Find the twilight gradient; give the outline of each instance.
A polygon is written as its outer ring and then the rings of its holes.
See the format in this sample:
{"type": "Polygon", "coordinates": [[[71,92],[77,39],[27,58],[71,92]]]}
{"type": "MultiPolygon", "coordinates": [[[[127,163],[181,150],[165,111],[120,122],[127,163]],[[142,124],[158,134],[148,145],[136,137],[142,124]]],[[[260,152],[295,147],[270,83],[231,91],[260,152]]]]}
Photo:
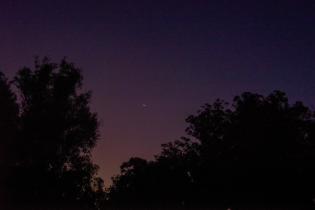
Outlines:
{"type": "Polygon", "coordinates": [[[160,144],[177,138],[184,134],[186,116],[195,112],[201,105],[218,97],[231,100],[233,96],[244,91],[267,93],[275,89],[286,91],[292,100],[304,100],[309,106],[314,106],[315,74],[315,2],[303,0],[263,1],[207,0],[175,1],[141,0],[110,1],[66,0],[2,0],[0,4],[0,69],[10,77],[23,65],[32,66],[34,56],[48,56],[57,61],[66,56],[83,69],[85,88],[93,91],[92,109],[98,113],[102,123],[100,141],[94,152],[94,159],[100,166],[100,174],[109,186],[110,177],[119,171],[119,164],[132,156],[151,158],[160,151],[160,144]]]}

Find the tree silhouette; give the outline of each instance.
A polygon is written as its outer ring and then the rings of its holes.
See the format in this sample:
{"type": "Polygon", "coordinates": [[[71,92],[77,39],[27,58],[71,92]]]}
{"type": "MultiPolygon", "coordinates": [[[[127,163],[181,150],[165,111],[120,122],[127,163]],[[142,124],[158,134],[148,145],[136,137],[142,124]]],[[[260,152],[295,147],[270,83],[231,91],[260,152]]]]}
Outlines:
{"type": "MultiPolygon", "coordinates": [[[[223,100],[217,100],[212,104],[206,104],[194,115],[189,116],[186,120],[188,124],[186,131],[189,137],[184,137],[179,140],[163,145],[161,153],[149,164],[143,164],[139,167],[123,167],[120,175],[115,177],[110,196],[122,199],[132,195],[134,199],[138,199],[136,195],[152,195],[158,204],[167,198],[176,205],[233,205],[241,205],[253,203],[263,205],[311,205],[315,194],[315,183],[314,179],[315,171],[315,146],[315,122],[314,113],[300,101],[290,105],[284,92],[275,91],[267,96],[246,92],[239,96],[235,97],[231,105],[223,100]],[[138,186],[146,186],[145,190],[138,190],[138,186]],[[152,166],[156,167],[152,178],[152,166]]],[[[121,166],[132,165],[131,160],[121,166]]]]}
{"type": "MultiPolygon", "coordinates": [[[[73,205],[96,205],[96,201],[101,200],[104,195],[102,188],[102,180],[96,176],[98,166],[91,162],[91,150],[96,144],[98,137],[98,122],[96,114],[90,111],[89,105],[91,93],[82,90],[82,76],[80,70],[64,59],[60,64],[52,63],[45,57],[42,61],[36,58],[34,70],[26,67],[19,71],[13,81],[17,89],[18,95],[20,112],[18,118],[18,132],[17,139],[14,143],[14,166],[10,171],[10,182],[11,199],[15,202],[33,203],[47,205],[73,205]]],[[[5,107],[1,107],[7,115],[13,119],[11,124],[2,115],[1,120],[5,121],[5,127],[15,128],[12,123],[16,123],[15,118],[16,114],[15,97],[9,90],[1,92],[1,97],[8,97],[8,103],[14,103],[5,107]],[[12,114],[7,110],[12,110],[12,114]]],[[[8,88],[4,79],[0,87],[8,88]]]]}
{"type": "Polygon", "coordinates": [[[16,102],[16,98],[15,94],[11,91],[9,82],[8,82],[3,73],[0,72],[0,136],[1,134],[0,143],[0,170],[1,168],[0,177],[0,204],[1,204],[8,199],[8,193],[7,188],[10,186],[7,186],[7,182],[10,175],[11,170],[14,165],[15,161],[15,146],[17,129],[18,117],[18,106],[16,102]]]}
{"type": "Polygon", "coordinates": [[[284,203],[293,202],[302,203],[311,202],[314,191],[313,187],[314,183],[310,176],[313,172],[314,150],[314,113],[300,102],[290,105],[284,93],[276,91],[267,97],[261,95],[249,93],[243,93],[240,97],[235,97],[232,109],[222,102],[218,101],[212,105],[206,105],[203,110],[199,112],[197,116],[191,116],[186,120],[191,124],[186,131],[200,142],[200,155],[203,167],[199,174],[201,182],[209,188],[216,186],[210,191],[233,202],[279,202],[284,203]]]}

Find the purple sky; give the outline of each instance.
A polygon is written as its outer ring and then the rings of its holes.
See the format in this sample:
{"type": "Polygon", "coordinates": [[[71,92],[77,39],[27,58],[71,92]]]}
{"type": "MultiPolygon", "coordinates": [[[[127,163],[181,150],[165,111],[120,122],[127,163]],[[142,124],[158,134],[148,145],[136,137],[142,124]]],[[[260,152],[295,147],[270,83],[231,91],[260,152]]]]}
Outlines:
{"type": "Polygon", "coordinates": [[[182,1],[134,0],[116,1],[68,0],[2,0],[0,4],[0,69],[10,77],[23,65],[32,66],[34,56],[48,56],[57,62],[64,56],[83,69],[85,88],[93,91],[93,110],[97,112],[102,123],[101,130],[101,138],[94,152],[94,160],[101,166],[100,173],[108,185],[111,176],[118,172],[120,164],[132,156],[151,158],[160,151],[160,144],[177,138],[184,134],[185,125],[184,120],[188,115],[194,113],[204,103],[211,102],[218,97],[229,100],[235,95],[247,90],[266,94],[275,89],[286,91],[292,100],[302,100],[314,108],[315,72],[315,1],[297,0],[270,1],[200,0],[182,1]]]}

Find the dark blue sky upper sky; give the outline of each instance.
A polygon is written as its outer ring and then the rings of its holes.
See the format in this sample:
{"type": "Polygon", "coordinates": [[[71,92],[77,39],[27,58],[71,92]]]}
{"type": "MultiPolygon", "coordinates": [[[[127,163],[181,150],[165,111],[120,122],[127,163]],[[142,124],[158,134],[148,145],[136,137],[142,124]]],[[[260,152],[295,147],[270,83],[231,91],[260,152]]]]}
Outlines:
{"type": "Polygon", "coordinates": [[[85,88],[93,91],[93,109],[98,113],[102,122],[101,139],[94,153],[95,160],[101,167],[100,173],[108,183],[109,177],[118,172],[120,163],[132,156],[151,158],[160,150],[159,144],[175,139],[184,134],[185,125],[184,120],[188,114],[194,113],[201,105],[218,97],[231,100],[233,96],[244,91],[251,91],[266,94],[275,89],[285,90],[292,100],[303,100],[309,105],[314,106],[315,75],[315,1],[297,0],[250,1],[204,0],[178,1],[138,0],[112,1],[54,0],[7,0],[0,2],[0,69],[10,77],[23,65],[32,66],[34,56],[49,56],[56,62],[65,56],[82,68],[85,80],[85,88]]]}

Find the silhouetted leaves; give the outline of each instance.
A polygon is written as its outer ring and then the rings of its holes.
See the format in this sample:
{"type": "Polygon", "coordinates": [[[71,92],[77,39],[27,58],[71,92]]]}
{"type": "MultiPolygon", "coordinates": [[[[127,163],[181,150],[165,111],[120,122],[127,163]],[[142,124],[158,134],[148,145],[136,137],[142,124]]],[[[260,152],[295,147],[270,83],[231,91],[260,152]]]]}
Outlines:
{"type": "Polygon", "coordinates": [[[147,162],[142,160],[136,164],[135,158],[124,164],[120,175],[116,176],[110,194],[111,198],[118,198],[122,201],[128,201],[127,197],[132,196],[134,202],[140,202],[145,195],[155,196],[151,199],[157,203],[162,203],[167,200],[177,205],[195,205],[210,204],[227,205],[240,203],[279,204],[311,204],[315,191],[315,183],[314,179],[315,171],[314,129],[315,123],[314,113],[300,101],[290,105],[284,92],[276,91],[267,96],[246,92],[239,96],[235,97],[231,105],[223,100],[217,100],[212,104],[206,104],[194,115],[189,116],[186,120],[188,124],[186,131],[190,138],[184,137],[179,140],[162,145],[162,152],[156,156],[154,161],[147,162]],[[140,185],[146,187],[139,190],[140,185]]]}
{"type": "MultiPolygon", "coordinates": [[[[98,122],[96,114],[90,111],[89,105],[91,94],[82,90],[82,78],[81,71],[72,64],[63,59],[60,64],[52,63],[45,57],[42,61],[36,59],[34,70],[26,67],[19,71],[13,81],[18,93],[20,112],[17,112],[18,108],[15,97],[3,76],[1,74],[0,88],[1,106],[0,113],[2,144],[8,141],[12,143],[15,149],[7,145],[1,148],[8,149],[15,156],[9,159],[14,161],[10,170],[9,188],[11,199],[16,202],[54,204],[96,205],[96,201],[103,198],[96,198],[96,190],[99,197],[104,196],[101,179],[95,176],[98,168],[91,160],[91,150],[96,144],[98,137],[98,122]],[[12,141],[11,134],[18,134],[12,141]]],[[[9,163],[7,159],[1,158],[5,162],[9,163]]]]}
{"type": "MultiPolygon", "coordinates": [[[[315,113],[301,102],[290,103],[285,93],[277,90],[267,96],[246,92],[234,98],[231,104],[219,99],[211,104],[206,104],[195,114],[187,117],[187,136],[162,145],[162,151],[151,161],[139,158],[131,158],[121,165],[121,173],[113,178],[113,184],[109,190],[107,203],[139,206],[143,205],[186,206],[208,205],[267,204],[310,205],[315,195],[315,113]]],[[[102,179],[96,176],[98,168],[91,160],[91,151],[96,144],[98,137],[98,116],[89,109],[91,93],[82,90],[82,76],[79,68],[63,59],[60,64],[52,63],[45,57],[42,61],[36,59],[34,70],[26,67],[19,71],[11,83],[0,73],[0,134],[1,198],[24,204],[95,207],[105,202],[104,184],[102,179]],[[11,84],[15,85],[17,96],[11,89],[11,84]]]]}
{"type": "Polygon", "coordinates": [[[4,75],[0,71],[0,136],[1,134],[0,141],[0,166],[1,170],[0,175],[0,204],[4,202],[4,201],[8,199],[8,192],[6,189],[9,187],[7,182],[11,174],[12,169],[15,165],[16,157],[15,144],[17,140],[17,136],[16,136],[18,128],[18,106],[16,102],[16,98],[15,94],[11,91],[9,82],[7,80],[4,75]]]}

